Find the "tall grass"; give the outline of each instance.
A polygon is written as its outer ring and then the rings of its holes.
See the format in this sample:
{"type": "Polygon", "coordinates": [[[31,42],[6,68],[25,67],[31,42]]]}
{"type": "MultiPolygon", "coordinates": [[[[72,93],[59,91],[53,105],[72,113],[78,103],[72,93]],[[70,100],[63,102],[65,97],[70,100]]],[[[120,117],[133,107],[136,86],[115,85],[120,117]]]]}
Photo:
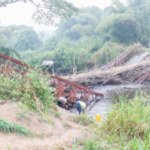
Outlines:
{"type": "Polygon", "coordinates": [[[0,131],[5,132],[13,133],[17,133],[24,136],[28,136],[32,134],[29,132],[30,131],[20,125],[15,123],[10,123],[2,119],[0,119],[0,131]]]}
{"type": "Polygon", "coordinates": [[[132,100],[124,101],[122,100],[120,101],[112,107],[111,111],[109,112],[107,116],[107,120],[100,125],[91,129],[92,134],[83,142],[79,144],[81,145],[83,144],[82,148],[79,149],[83,150],[101,150],[99,149],[106,150],[150,150],[150,106],[147,102],[147,101],[140,97],[137,97],[132,100]]]}
{"type": "Polygon", "coordinates": [[[29,108],[33,110],[36,110],[38,106],[41,110],[46,111],[52,108],[54,104],[55,98],[54,94],[55,92],[53,88],[49,86],[49,80],[51,80],[49,76],[44,76],[44,75],[32,70],[31,70],[25,74],[24,77],[21,77],[20,74],[18,74],[14,72],[12,72],[12,77],[7,76],[9,75],[4,74],[0,74],[0,99],[11,99],[17,101],[19,101],[26,105],[29,108]]]}
{"type": "Polygon", "coordinates": [[[107,121],[105,122],[103,126],[105,130],[105,132],[107,132],[111,134],[121,135],[122,134],[126,134],[129,139],[131,139],[134,137],[139,137],[143,138],[143,136],[148,136],[150,133],[150,106],[146,104],[146,101],[142,99],[136,98],[132,101],[126,102],[120,102],[114,106],[110,113],[109,113],[107,117],[108,117],[107,121]]]}
{"type": "Polygon", "coordinates": [[[82,114],[74,117],[74,121],[84,126],[86,126],[90,125],[94,123],[93,119],[89,117],[85,114],[82,114]]]}

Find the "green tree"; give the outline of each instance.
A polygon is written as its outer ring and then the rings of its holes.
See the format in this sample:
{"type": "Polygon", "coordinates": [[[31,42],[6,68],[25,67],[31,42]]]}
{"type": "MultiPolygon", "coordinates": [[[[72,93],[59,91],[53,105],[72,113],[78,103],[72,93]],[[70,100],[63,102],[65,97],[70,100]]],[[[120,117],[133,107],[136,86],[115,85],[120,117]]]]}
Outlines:
{"type": "Polygon", "coordinates": [[[95,7],[90,8],[82,9],[80,12],[80,14],[73,16],[68,20],[62,21],[61,22],[57,31],[56,35],[58,39],[63,39],[68,38],[70,40],[76,41],[88,36],[94,36],[92,35],[96,34],[95,29],[97,25],[97,24],[100,20],[101,16],[101,10],[99,8],[95,9],[95,7]]]}
{"type": "Polygon", "coordinates": [[[2,47],[0,47],[0,53],[10,56],[20,58],[20,55],[14,50],[10,48],[2,47]]]}
{"type": "Polygon", "coordinates": [[[46,41],[45,46],[44,44],[43,50],[51,50],[49,51],[53,50],[55,50],[53,49],[57,46],[58,42],[58,41],[55,36],[53,37],[52,37],[46,41]]]}
{"type": "Polygon", "coordinates": [[[107,38],[112,41],[125,44],[132,44],[137,41],[136,28],[136,23],[133,16],[129,13],[133,13],[130,11],[125,12],[127,13],[121,13],[113,14],[108,17],[99,24],[96,30],[100,35],[105,35],[104,37],[104,41],[107,38]]]}
{"type": "Polygon", "coordinates": [[[90,68],[94,66],[100,66],[104,65],[110,61],[124,51],[129,46],[137,42],[141,43],[148,48],[150,41],[150,0],[125,0],[129,3],[126,5],[118,0],[114,0],[112,5],[104,9],[103,11],[96,7],[88,8],[81,9],[79,13],[66,20],[61,20],[55,35],[49,39],[43,49],[38,51],[38,56],[36,52],[31,52],[36,60],[30,59],[30,62],[36,64],[36,62],[40,62],[40,63],[44,60],[55,60],[54,70],[58,72],[67,72],[72,71],[72,68],[76,66],[77,70],[83,70],[86,68],[90,68]]]}
{"type": "Polygon", "coordinates": [[[27,31],[23,31],[20,35],[16,44],[15,47],[17,50],[26,50],[30,49],[32,50],[39,49],[42,45],[42,43],[36,33],[32,30],[25,30],[27,31]]]}
{"type": "Polygon", "coordinates": [[[148,0],[141,0],[143,1],[137,0],[128,0],[129,4],[129,5],[134,11],[135,12],[134,15],[135,18],[137,23],[137,29],[138,41],[142,43],[145,46],[150,47],[150,20],[150,16],[149,18],[150,14],[150,1],[148,0]]]}
{"type": "MultiPolygon", "coordinates": [[[[143,45],[148,47],[150,42],[150,17],[149,19],[150,13],[150,1],[148,0],[126,0],[126,3],[129,5],[126,7],[126,11],[124,12],[126,15],[128,11],[129,13],[129,15],[133,16],[132,22],[133,21],[134,21],[136,34],[137,38],[137,42],[138,41],[143,44],[143,45]]],[[[116,5],[117,10],[119,7],[119,5],[116,5]]]]}

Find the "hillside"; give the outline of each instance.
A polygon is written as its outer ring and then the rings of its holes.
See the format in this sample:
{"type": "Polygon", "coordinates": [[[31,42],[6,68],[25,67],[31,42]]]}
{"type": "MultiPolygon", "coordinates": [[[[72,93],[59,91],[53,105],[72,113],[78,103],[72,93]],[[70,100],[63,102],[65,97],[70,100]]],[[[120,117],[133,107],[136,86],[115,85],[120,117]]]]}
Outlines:
{"type": "MultiPolygon", "coordinates": [[[[57,98],[55,89],[49,85],[47,81],[51,78],[37,71],[30,70],[21,77],[21,73],[13,72],[11,69],[11,74],[4,72],[0,76],[0,111],[1,109],[0,118],[0,149],[5,150],[28,150],[26,149],[33,150],[43,150],[62,149],[66,147],[71,147],[74,141],[83,137],[85,132],[85,128],[76,123],[77,122],[76,118],[77,116],[71,114],[64,110],[57,107],[56,102],[57,98]]],[[[4,71],[6,71],[3,67],[4,71]]]]}
{"type": "Polygon", "coordinates": [[[29,130],[31,132],[32,136],[27,137],[12,133],[4,133],[0,131],[0,149],[5,150],[9,150],[7,149],[14,150],[44,150],[61,149],[67,147],[71,147],[74,141],[78,140],[84,136],[84,129],[79,124],[75,123],[74,119],[72,118],[76,117],[59,108],[58,107],[55,111],[55,115],[49,114],[48,117],[51,121],[52,122],[48,122],[37,113],[26,110],[22,108],[20,103],[17,103],[10,100],[5,103],[5,102],[0,100],[0,111],[1,109],[0,117],[11,123],[17,123],[23,126],[29,130]]]}

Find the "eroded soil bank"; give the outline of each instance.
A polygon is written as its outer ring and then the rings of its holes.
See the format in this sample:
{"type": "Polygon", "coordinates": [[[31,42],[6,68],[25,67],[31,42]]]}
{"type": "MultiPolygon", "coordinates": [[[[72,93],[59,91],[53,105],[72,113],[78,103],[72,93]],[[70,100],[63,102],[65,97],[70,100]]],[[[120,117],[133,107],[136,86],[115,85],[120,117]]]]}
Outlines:
{"type": "Polygon", "coordinates": [[[33,135],[32,137],[27,137],[12,133],[4,133],[0,131],[0,150],[50,150],[67,148],[71,147],[73,142],[78,139],[83,138],[84,134],[84,131],[80,125],[75,122],[73,118],[73,113],[71,117],[70,114],[64,110],[58,108],[57,113],[55,116],[49,116],[50,121],[52,122],[46,122],[39,114],[32,112],[26,111],[19,106],[18,107],[18,103],[10,101],[6,103],[0,104],[0,118],[5,120],[11,123],[15,123],[19,124],[29,130],[33,135]]]}

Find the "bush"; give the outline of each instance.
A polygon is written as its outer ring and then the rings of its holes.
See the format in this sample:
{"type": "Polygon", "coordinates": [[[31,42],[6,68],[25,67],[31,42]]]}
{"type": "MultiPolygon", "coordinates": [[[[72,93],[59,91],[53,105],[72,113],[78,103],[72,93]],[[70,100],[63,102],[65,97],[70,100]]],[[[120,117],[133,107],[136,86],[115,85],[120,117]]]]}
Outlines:
{"type": "Polygon", "coordinates": [[[41,110],[46,111],[53,107],[55,99],[54,94],[55,92],[53,88],[51,86],[50,88],[50,83],[47,81],[50,81],[50,77],[49,76],[45,76],[41,73],[36,72],[36,71],[31,70],[25,74],[23,78],[19,75],[14,72],[12,72],[13,77],[10,78],[9,76],[4,74],[0,74],[0,98],[3,99],[12,99],[18,101],[20,101],[31,109],[34,110],[36,110],[38,106],[41,110]]]}

